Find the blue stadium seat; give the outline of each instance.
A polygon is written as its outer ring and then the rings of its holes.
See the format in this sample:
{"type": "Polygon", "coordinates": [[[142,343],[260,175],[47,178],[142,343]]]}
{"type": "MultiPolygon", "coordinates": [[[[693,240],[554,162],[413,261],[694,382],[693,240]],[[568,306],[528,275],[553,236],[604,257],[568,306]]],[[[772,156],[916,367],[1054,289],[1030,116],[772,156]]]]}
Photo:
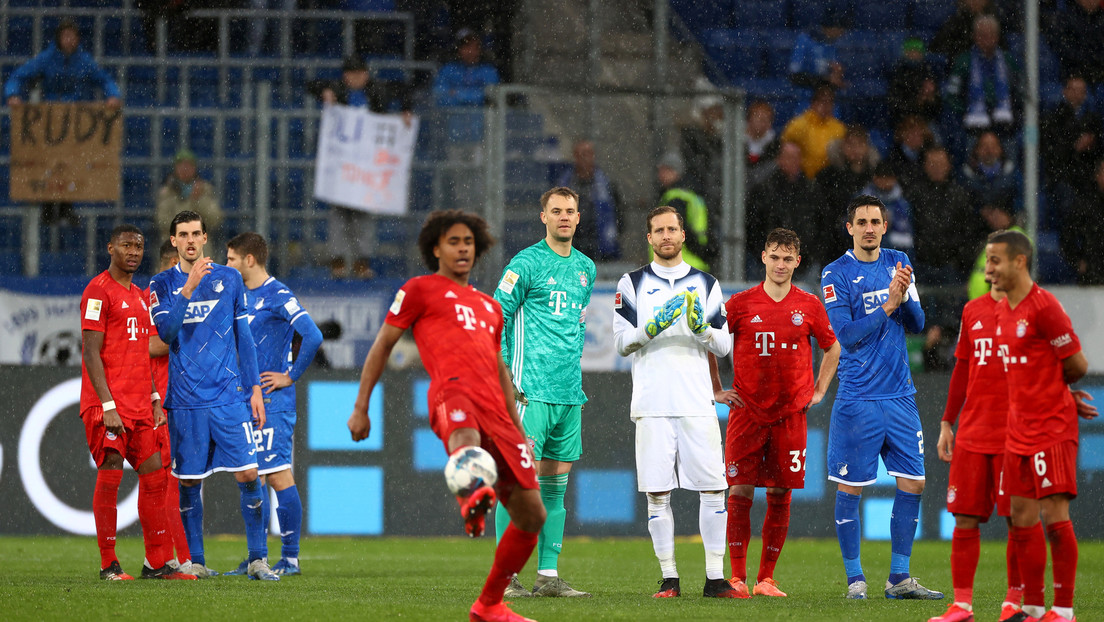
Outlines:
{"type": "Polygon", "coordinates": [[[851,26],[856,29],[865,30],[882,31],[888,29],[895,29],[902,30],[908,28],[911,19],[912,7],[912,0],[853,0],[852,14],[853,18],[851,26]]]}
{"type": "Polygon", "coordinates": [[[54,252],[44,251],[40,253],[39,266],[39,276],[51,276],[78,275],[84,273],[84,256],[82,251],[76,251],[54,252]]]}
{"type": "Polygon", "coordinates": [[[671,5],[675,12],[693,32],[700,32],[709,28],[725,28],[733,26],[733,20],[738,4],[736,0],[672,0],[671,5]]]}
{"type": "Polygon", "coordinates": [[[837,45],[839,61],[844,66],[846,78],[851,81],[884,79],[886,71],[886,56],[883,46],[884,39],[876,32],[852,30],[838,40],[837,45]]]}
{"type": "Polygon", "coordinates": [[[916,30],[928,31],[934,33],[956,10],[956,0],[914,0],[912,16],[912,28],[916,30]]]}
{"type": "Polygon", "coordinates": [[[24,57],[29,57],[39,51],[32,49],[33,40],[32,36],[33,28],[32,18],[19,16],[14,16],[9,18],[8,25],[8,36],[6,54],[13,56],[24,57]]]}
{"type": "Polygon", "coordinates": [[[703,48],[729,81],[738,81],[757,78],[763,76],[765,63],[764,52],[759,34],[752,30],[712,29],[702,32],[702,42],[703,48]]]}
{"type": "Polygon", "coordinates": [[[151,155],[151,125],[149,117],[124,116],[124,157],[142,157],[151,155]]]}
{"type": "Polygon", "coordinates": [[[789,65],[796,39],[796,32],[789,30],[776,30],[763,33],[761,41],[763,46],[765,61],[764,78],[784,78],[788,80],[789,72],[789,65]]]}
{"type": "Polygon", "coordinates": [[[180,130],[180,118],[167,117],[161,120],[161,154],[155,154],[165,158],[172,159],[177,151],[182,147],[188,146],[183,143],[180,130]]]}
{"type": "Polygon", "coordinates": [[[215,125],[215,119],[208,117],[198,117],[189,119],[188,124],[188,139],[189,147],[196,155],[201,160],[215,156],[214,143],[215,125]]]}
{"type": "Polygon", "coordinates": [[[122,175],[122,197],[124,205],[129,208],[144,206],[152,206],[157,188],[151,176],[149,169],[142,167],[124,167],[122,175]]]}
{"type": "Polygon", "coordinates": [[[830,10],[845,17],[849,15],[850,8],[847,0],[792,0],[790,22],[791,27],[800,30],[808,30],[818,27],[822,22],[826,13],[830,10]]]}
{"type": "Polygon", "coordinates": [[[788,9],[787,2],[776,0],[738,0],[733,17],[733,23],[735,27],[743,29],[769,29],[786,28],[788,19],[788,9]]]}
{"type": "Polygon", "coordinates": [[[225,173],[223,184],[223,188],[218,189],[220,193],[223,208],[229,211],[237,211],[240,207],[241,185],[242,181],[239,167],[227,167],[225,173]]]}

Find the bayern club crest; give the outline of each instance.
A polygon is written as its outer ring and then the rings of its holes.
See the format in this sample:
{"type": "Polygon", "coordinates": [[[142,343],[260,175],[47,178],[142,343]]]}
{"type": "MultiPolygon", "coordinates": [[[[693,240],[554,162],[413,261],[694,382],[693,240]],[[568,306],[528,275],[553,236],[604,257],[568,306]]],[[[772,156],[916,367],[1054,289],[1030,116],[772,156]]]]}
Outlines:
{"type": "Polygon", "coordinates": [[[947,503],[954,503],[956,499],[957,492],[955,486],[949,486],[947,494],[947,503]]]}
{"type": "Polygon", "coordinates": [[[801,326],[804,321],[804,315],[799,311],[794,311],[791,316],[791,321],[794,326],[801,326]]]}
{"type": "Polygon", "coordinates": [[[1020,338],[1024,337],[1026,333],[1028,322],[1026,319],[1022,319],[1017,322],[1016,331],[1016,337],[1020,338]]]}
{"type": "Polygon", "coordinates": [[[728,464],[727,469],[727,473],[729,477],[736,477],[738,474],[738,468],[737,464],[733,462],[728,464]]]}
{"type": "Polygon", "coordinates": [[[581,272],[579,273],[580,283],[583,288],[587,287],[588,281],[585,273],[581,272]]]}

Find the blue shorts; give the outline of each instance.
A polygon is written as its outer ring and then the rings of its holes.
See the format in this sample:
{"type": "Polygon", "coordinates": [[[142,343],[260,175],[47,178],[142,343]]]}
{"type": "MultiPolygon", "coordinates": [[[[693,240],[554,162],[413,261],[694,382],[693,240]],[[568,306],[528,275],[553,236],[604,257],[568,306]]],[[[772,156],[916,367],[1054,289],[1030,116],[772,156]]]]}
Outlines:
{"type": "Polygon", "coordinates": [[[257,448],[249,404],[243,402],[234,404],[194,409],[173,408],[169,421],[172,456],[172,472],[178,479],[202,479],[215,472],[222,471],[238,472],[257,467],[257,448]]]}
{"type": "Polygon", "coordinates": [[[266,422],[264,427],[256,433],[258,448],[257,462],[259,466],[258,473],[263,475],[289,469],[291,465],[294,426],[296,422],[296,411],[272,412],[266,412],[266,422]]]}
{"type": "Polygon", "coordinates": [[[890,476],[918,480],[925,479],[923,448],[923,434],[914,395],[880,400],[858,400],[836,399],[832,411],[828,438],[827,461],[828,479],[851,486],[865,486],[875,483],[877,476],[877,460],[880,455],[890,476]]]}

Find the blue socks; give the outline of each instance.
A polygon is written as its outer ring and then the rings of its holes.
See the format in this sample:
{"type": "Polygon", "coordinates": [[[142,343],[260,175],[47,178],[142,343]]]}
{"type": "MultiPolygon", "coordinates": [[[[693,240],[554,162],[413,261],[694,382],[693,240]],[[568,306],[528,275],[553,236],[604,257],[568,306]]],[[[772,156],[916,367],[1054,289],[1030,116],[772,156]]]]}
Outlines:
{"type": "Polygon", "coordinates": [[[202,484],[188,487],[180,483],[179,487],[180,495],[180,513],[192,562],[205,567],[205,561],[203,543],[203,517],[202,484]]]}
{"type": "Polygon", "coordinates": [[[301,500],[295,485],[276,492],[278,507],[276,511],[281,532],[282,552],[282,559],[298,558],[299,552],[300,533],[302,520],[302,509],[301,500]]]}
{"type": "Polygon", "coordinates": [[[919,516],[921,495],[905,492],[898,489],[894,500],[890,522],[891,544],[891,564],[889,582],[894,585],[909,577],[910,567],[910,560],[919,516]]]}
{"type": "Polygon", "coordinates": [[[262,487],[258,478],[252,481],[238,484],[241,493],[240,502],[241,511],[245,524],[249,562],[267,557],[267,543],[262,509],[263,501],[262,487]]]}
{"type": "Polygon", "coordinates": [[[865,581],[860,559],[861,527],[859,508],[861,496],[838,491],[836,495],[835,512],[836,529],[848,582],[850,584],[856,581],[865,581]]]}

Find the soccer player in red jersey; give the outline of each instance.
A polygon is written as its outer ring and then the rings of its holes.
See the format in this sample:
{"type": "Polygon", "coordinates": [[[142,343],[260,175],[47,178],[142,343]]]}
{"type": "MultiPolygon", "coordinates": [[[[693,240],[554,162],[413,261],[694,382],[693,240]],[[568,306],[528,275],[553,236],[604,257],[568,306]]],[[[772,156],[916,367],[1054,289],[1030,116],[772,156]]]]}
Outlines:
{"type": "Polygon", "coordinates": [[[101,580],[128,580],[134,578],[123,571],[115,553],[115,538],[117,523],[117,499],[124,457],[139,474],[139,519],[142,527],[147,565],[143,565],[142,578],[173,579],[196,579],[191,575],[178,574],[166,563],[171,555],[165,508],[165,473],[162,467],[155,427],[165,422],[160,403],[160,396],[154,387],[148,353],[151,322],[144,292],[132,283],[132,277],[141,262],[145,239],[137,227],[123,224],[113,229],[108,246],[111,262],[108,269],[94,278],[84,290],[81,303],[82,355],[82,384],[80,409],[90,451],[98,468],[93,506],[98,542],[101,554],[101,580]]]}
{"type": "MultiPolygon", "coordinates": [[[[347,425],[355,442],[369,437],[370,423],[367,412],[371,392],[380,378],[393,346],[409,327],[431,381],[428,397],[432,428],[451,454],[466,446],[481,446],[495,457],[498,473],[495,490],[512,518],[497,547],[491,570],[479,597],[470,610],[470,620],[523,622],[528,619],[512,612],[501,599],[511,577],[522,569],[533,550],[546,515],[540,495],[533,462],[516,410],[510,374],[501,357],[502,313],[498,302],[469,285],[469,276],[476,260],[494,243],[482,218],[456,209],[430,213],[420,232],[418,243],[425,265],[436,273],[410,279],[399,289],[364,363],[358,396],[347,425]]],[[[485,514],[495,503],[495,491],[486,486],[459,500],[467,531],[473,538],[482,534],[485,514]]]]}
{"type": "Polygon", "coordinates": [[[1011,498],[1012,544],[1024,585],[1024,607],[1012,620],[1074,621],[1073,600],[1078,551],[1076,538],[1069,516],[1069,503],[1077,495],[1076,462],[1078,439],[1078,408],[1067,386],[1083,377],[1089,367],[1069,318],[1055,296],[1033,283],[1030,273],[1032,249],[1028,236],[1016,231],[1002,230],[989,235],[986,251],[986,278],[1006,293],[1006,298],[997,304],[995,344],[1007,375],[1009,405],[1002,488],[1011,498]],[[1046,539],[1050,539],[1055,601],[1050,611],[1045,611],[1044,580],[1046,565],[1046,539]]]}
{"type": "MultiPolygon", "coordinates": [[[[725,305],[729,330],[734,336],[733,355],[734,371],[733,392],[725,444],[726,472],[729,487],[727,528],[733,588],[748,598],[746,559],[751,530],[750,511],[756,486],[767,488],[767,510],[762,530],[763,547],[754,595],[785,597],[772,576],[786,538],[789,524],[791,491],[805,486],[806,411],[822,400],[836,372],[841,349],[819,298],[791,284],[793,273],[800,263],[800,239],[794,231],[778,228],[769,233],[762,256],[767,278],[758,286],[733,295],[725,305]],[[810,338],[814,338],[825,354],[814,384],[810,338]]],[[[714,362],[714,391],[722,391],[714,362]]]]}
{"type": "MultiPolygon", "coordinates": [[[[156,429],[159,440],[162,465],[166,474],[166,497],[165,508],[172,544],[176,552],[176,559],[171,559],[167,562],[178,569],[180,565],[185,565],[185,570],[189,569],[190,554],[179,510],[179,481],[171,472],[171,445],[169,435],[169,425],[158,425],[156,429]]],[[[154,385],[159,395],[167,395],[169,358],[169,346],[161,341],[155,331],[150,336],[150,354],[154,385]]],[[[165,240],[160,247],[159,258],[159,273],[176,265],[179,260],[179,254],[170,240],[165,240]]],[[[144,293],[148,304],[150,292],[148,286],[144,293]]],[[[166,411],[166,419],[170,414],[166,411]]]]}

